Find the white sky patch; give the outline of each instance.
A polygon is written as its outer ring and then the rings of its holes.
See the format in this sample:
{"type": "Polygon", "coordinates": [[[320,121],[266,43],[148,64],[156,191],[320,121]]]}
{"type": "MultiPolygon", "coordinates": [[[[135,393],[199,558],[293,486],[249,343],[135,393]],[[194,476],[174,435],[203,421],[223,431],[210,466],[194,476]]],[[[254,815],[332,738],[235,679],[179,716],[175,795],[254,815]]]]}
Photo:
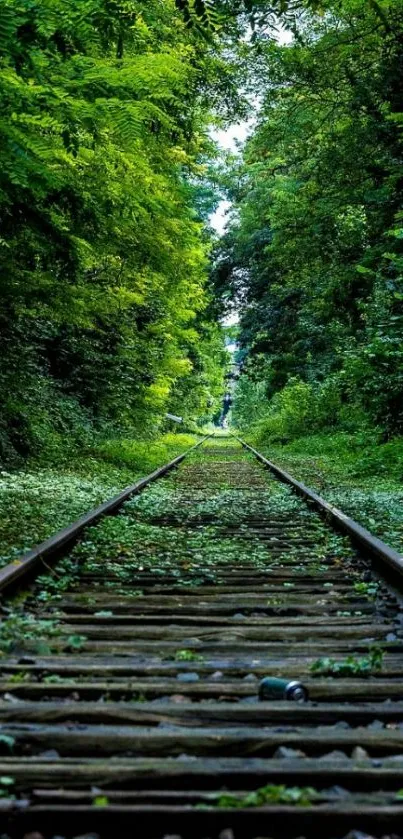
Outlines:
{"type": "MultiPolygon", "coordinates": [[[[254,127],[255,119],[260,103],[256,101],[255,111],[249,119],[241,123],[232,125],[225,129],[212,129],[211,135],[221,148],[236,154],[240,152],[239,144],[243,144],[254,127]]],[[[224,234],[229,220],[228,215],[232,205],[230,201],[223,199],[219,204],[217,209],[211,216],[209,220],[211,226],[217,233],[220,237],[224,234]]],[[[289,31],[279,26],[277,33],[276,40],[281,45],[286,45],[291,43],[293,39],[293,34],[289,31]]],[[[239,323],[239,315],[236,311],[224,317],[222,321],[223,326],[232,326],[239,323]]],[[[235,351],[236,345],[231,345],[231,351],[235,351]]]]}
{"type": "Polygon", "coordinates": [[[293,33],[288,30],[284,29],[283,27],[279,27],[276,40],[277,40],[278,44],[282,45],[286,45],[291,43],[293,39],[293,33]]]}
{"type": "Polygon", "coordinates": [[[233,312],[222,319],[221,323],[222,322],[223,326],[230,326],[237,325],[239,322],[239,315],[237,312],[233,312]]]}
{"type": "MultiPolygon", "coordinates": [[[[212,129],[211,135],[221,148],[232,153],[236,154],[240,152],[239,145],[244,143],[254,126],[254,117],[239,124],[234,124],[225,129],[212,129]]],[[[224,234],[228,221],[228,214],[232,204],[226,198],[220,201],[217,209],[211,216],[209,221],[212,227],[220,237],[224,234]]]]}
{"type": "Polygon", "coordinates": [[[217,210],[211,215],[209,220],[210,224],[219,236],[222,236],[225,232],[226,226],[228,222],[228,212],[231,207],[231,202],[225,199],[223,199],[219,204],[217,210]]]}
{"type": "Polygon", "coordinates": [[[211,135],[221,148],[236,153],[238,150],[238,143],[243,143],[247,137],[250,130],[250,121],[246,121],[239,124],[235,124],[226,129],[213,129],[211,135]]]}
{"type": "MultiPolygon", "coordinates": [[[[234,124],[225,129],[211,129],[211,135],[221,148],[235,154],[240,153],[240,147],[245,141],[253,129],[255,124],[256,118],[259,108],[259,100],[257,99],[250,105],[254,107],[254,112],[250,118],[238,124],[234,124]]],[[[224,234],[228,221],[228,215],[231,205],[228,200],[223,199],[219,204],[217,209],[212,215],[209,220],[212,227],[220,237],[224,234]]],[[[276,39],[280,45],[286,45],[292,42],[293,36],[291,32],[280,27],[278,28],[276,39]]]]}

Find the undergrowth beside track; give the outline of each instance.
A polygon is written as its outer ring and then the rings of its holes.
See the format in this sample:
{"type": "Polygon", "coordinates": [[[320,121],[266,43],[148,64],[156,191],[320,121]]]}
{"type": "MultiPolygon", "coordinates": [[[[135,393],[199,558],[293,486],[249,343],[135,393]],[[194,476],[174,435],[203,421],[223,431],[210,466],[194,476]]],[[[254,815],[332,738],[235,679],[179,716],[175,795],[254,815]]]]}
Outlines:
{"type": "Polygon", "coordinates": [[[364,436],[344,434],[319,434],[300,437],[282,445],[277,442],[259,439],[245,431],[245,439],[260,450],[267,457],[291,473],[294,477],[316,490],[328,501],[336,505],[351,517],[399,551],[403,551],[403,450],[401,441],[397,440],[375,446],[367,444],[364,436]]]}
{"type": "Polygon", "coordinates": [[[184,452],[199,440],[196,436],[185,434],[167,434],[155,441],[118,440],[105,442],[91,453],[76,458],[69,463],[47,467],[33,463],[22,470],[10,471],[0,470],[0,567],[4,565],[97,505],[116,494],[126,486],[184,452]]]}

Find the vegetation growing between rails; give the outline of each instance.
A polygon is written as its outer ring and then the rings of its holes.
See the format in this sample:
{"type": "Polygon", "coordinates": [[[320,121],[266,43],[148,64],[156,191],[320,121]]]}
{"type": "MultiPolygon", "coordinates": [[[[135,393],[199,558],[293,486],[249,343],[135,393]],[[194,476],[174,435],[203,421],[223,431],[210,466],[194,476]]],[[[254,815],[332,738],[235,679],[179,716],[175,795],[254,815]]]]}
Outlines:
{"type": "MultiPolygon", "coordinates": [[[[285,804],[306,807],[310,806],[319,796],[318,792],[312,787],[288,787],[285,785],[279,785],[269,784],[258,789],[242,795],[236,795],[229,793],[223,793],[217,797],[213,805],[222,808],[238,809],[256,807],[260,807],[272,804],[285,804]]],[[[197,805],[204,809],[207,805],[197,805]]]]}
{"type": "MultiPolygon", "coordinates": [[[[276,614],[285,620],[301,607],[300,572],[313,577],[308,590],[313,609],[325,608],[336,630],[335,619],[347,630],[372,619],[368,616],[384,611],[385,587],[367,579],[367,566],[356,558],[355,552],[343,537],[330,531],[307,506],[242,450],[232,462],[227,459],[231,447],[223,440],[222,445],[194,451],[180,468],[126,503],[115,516],[103,518],[97,526],[87,529],[74,549],[53,568],[47,568],[35,581],[35,585],[4,604],[0,632],[0,655],[3,660],[13,655],[11,672],[7,661],[3,674],[4,699],[17,700],[35,685],[43,685],[48,697],[70,691],[75,678],[64,677],[64,658],[58,667],[56,656],[82,652],[86,657],[96,643],[110,647],[109,628],[125,603],[132,614],[141,613],[150,590],[150,577],[156,586],[167,583],[186,597],[189,587],[217,586],[234,565],[268,571],[268,586],[244,597],[242,588],[227,600],[230,622],[248,620],[247,632],[260,634],[267,616],[273,630],[276,614]],[[287,538],[251,539],[240,512],[252,522],[269,518],[287,538]],[[236,492],[218,483],[211,466],[228,481],[232,473],[239,478],[245,467],[245,486],[236,492]],[[31,672],[24,671],[28,656],[50,656],[56,660],[42,663],[31,672]],[[84,624],[70,625],[73,612],[88,613],[84,624]],[[222,520],[222,505],[217,503],[221,492],[229,515],[222,520]],[[251,494],[246,479],[258,482],[259,492],[251,494]],[[277,570],[279,579],[269,580],[272,569],[277,570]]],[[[203,630],[198,637],[181,628],[173,643],[156,652],[160,663],[176,670],[178,692],[182,681],[216,679],[217,661],[203,630]]],[[[310,665],[311,658],[301,660],[299,678],[310,676],[370,676],[383,668],[383,644],[389,652],[394,637],[387,633],[378,646],[364,642],[362,657],[349,656],[346,660],[322,659],[310,665]]],[[[309,789],[270,785],[251,793],[236,795],[226,793],[211,801],[204,798],[199,806],[258,807],[279,804],[308,806],[317,800],[309,789]]],[[[102,677],[101,701],[150,702],[150,698],[124,679],[121,690],[110,695],[102,677]]],[[[0,740],[0,751],[7,753],[15,744],[0,740]]],[[[288,659],[279,668],[279,675],[287,678],[288,659]]],[[[203,596],[191,598],[195,604],[203,606],[203,596]]],[[[22,746],[16,737],[16,751],[22,746]]]]}
{"type": "MultiPolygon", "coordinates": [[[[347,539],[333,532],[291,492],[289,488],[262,472],[263,484],[258,493],[232,491],[223,486],[214,487],[206,454],[203,462],[200,450],[192,454],[184,469],[172,476],[168,476],[125,504],[119,515],[106,518],[96,526],[88,529],[78,545],[73,550],[72,559],[80,563],[83,571],[90,574],[101,571],[114,577],[111,587],[117,592],[140,572],[151,569],[154,576],[171,576],[178,586],[210,585],[216,583],[218,571],[228,563],[237,563],[247,550],[248,560],[258,568],[267,568],[267,546],[257,538],[252,544],[243,540],[249,529],[241,523],[251,516],[265,514],[278,520],[295,518],[295,537],[299,535],[298,524],[302,522],[309,527],[314,544],[309,544],[309,568],[315,573],[328,570],[330,564],[344,563],[346,569],[351,565],[352,599],[360,602],[367,597],[369,584],[365,584],[365,593],[354,590],[354,582],[360,583],[360,578],[353,566],[354,553],[347,539]],[[207,470],[210,489],[192,486],[192,503],[189,504],[188,479],[193,480],[195,467],[207,470]],[[223,532],[223,528],[235,526],[234,532],[223,532]]],[[[296,556],[303,557],[306,551],[299,545],[281,549],[281,554],[270,558],[270,567],[294,565],[296,556]]],[[[249,462],[250,456],[241,451],[241,461],[249,462]]],[[[325,582],[323,596],[326,597],[326,589],[333,585],[325,582]]],[[[185,648],[177,654],[185,656],[190,652],[185,648]]],[[[277,597],[277,602],[268,606],[281,605],[282,599],[277,597]]],[[[141,586],[135,592],[137,596],[142,596],[141,586]]]]}
{"type": "Polygon", "coordinates": [[[313,662],[310,669],[314,676],[337,676],[341,677],[350,676],[369,676],[382,670],[384,651],[378,646],[374,646],[369,649],[369,653],[367,656],[357,657],[352,655],[343,660],[336,660],[326,657],[313,662]]]}
{"type": "MultiPolygon", "coordinates": [[[[37,6],[26,0],[0,0],[0,99],[2,106],[0,200],[1,317],[0,322],[0,457],[7,470],[0,487],[0,513],[4,511],[3,561],[35,543],[140,474],[160,464],[157,436],[166,430],[165,413],[184,415],[186,428],[194,431],[219,411],[227,362],[219,319],[231,307],[240,312],[239,355],[243,368],[233,408],[233,421],[261,448],[276,457],[381,536],[399,548],[403,532],[400,488],[403,467],[402,326],[401,84],[403,19],[400,0],[277,0],[217,0],[112,0],[46,0],[37,6]],[[219,157],[209,129],[248,117],[257,102],[257,118],[242,155],[219,157]],[[208,263],[214,241],[208,220],[224,191],[235,207],[228,230],[213,252],[213,270],[208,280],[208,263]],[[278,43],[274,36],[279,25],[287,29],[289,44],[278,43]],[[368,486],[376,478],[376,494],[368,486]]],[[[214,499],[200,514],[215,516],[214,499]]]]}

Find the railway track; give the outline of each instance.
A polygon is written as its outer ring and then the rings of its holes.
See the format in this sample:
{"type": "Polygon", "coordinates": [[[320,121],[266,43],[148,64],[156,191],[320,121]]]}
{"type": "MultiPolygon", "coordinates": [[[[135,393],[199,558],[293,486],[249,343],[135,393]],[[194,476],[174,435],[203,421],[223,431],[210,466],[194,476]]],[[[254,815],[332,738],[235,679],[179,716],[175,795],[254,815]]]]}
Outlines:
{"type": "MultiPolygon", "coordinates": [[[[20,566],[2,571],[0,709],[0,832],[14,839],[35,831],[47,839],[96,833],[103,839],[133,837],[136,832],[147,839],[176,835],[185,839],[252,839],[256,837],[342,837],[355,830],[374,836],[403,835],[403,643],[399,583],[391,585],[377,540],[372,544],[343,535],[234,439],[220,438],[207,441],[144,488],[144,482],[119,499],[120,508],[114,517],[90,517],[78,543],[51,568],[51,554],[68,544],[67,536],[33,553],[20,566]],[[259,686],[266,677],[302,682],[310,696],[307,702],[284,701],[278,682],[264,683],[278,698],[259,700],[259,686]],[[26,580],[34,565],[34,580],[26,580]]],[[[386,561],[399,571],[399,557],[386,553],[386,561]]]]}

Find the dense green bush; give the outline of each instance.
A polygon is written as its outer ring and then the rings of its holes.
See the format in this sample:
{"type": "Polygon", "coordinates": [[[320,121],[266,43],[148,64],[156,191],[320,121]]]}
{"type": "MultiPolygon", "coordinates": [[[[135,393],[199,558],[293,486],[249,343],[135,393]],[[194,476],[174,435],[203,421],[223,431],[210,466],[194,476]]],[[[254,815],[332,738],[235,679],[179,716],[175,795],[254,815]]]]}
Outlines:
{"type": "Polygon", "coordinates": [[[267,415],[258,422],[257,426],[258,436],[279,439],[283,438],[287,439],[302,435],[307,432],[312,422],[312,415],[315,409],[315,396],[313,387],[305,382],[292,378],[282,390],[274,395],[268,407],[267,415]]]}
{"type": "Polygon", "coordinates": [[[96,455],[106,462],[119,467],[124,466],[136,472],[141,471],[150,472],[194,445],[198,439],[189,434],[179,434],[169,433],[154,441],[138,441],[127,439],[108,440],[98,446],[95,451],[96,455]]]}
{"type": "Polygon", "coordinates": [[[333,377],[320,384],[310,384],[294,377],[290,378],[285,387],[274,395],[270,401],[267,397],[267,389],[264,382],[253,382],[245,376],[240,380],[235,396],[235,402],[233,412],[233,421],[238,427],[249,430],[257,440],[287,441],[323,429],[331,429],[343,423],[343,407],[337,378],[333,377]]]}

